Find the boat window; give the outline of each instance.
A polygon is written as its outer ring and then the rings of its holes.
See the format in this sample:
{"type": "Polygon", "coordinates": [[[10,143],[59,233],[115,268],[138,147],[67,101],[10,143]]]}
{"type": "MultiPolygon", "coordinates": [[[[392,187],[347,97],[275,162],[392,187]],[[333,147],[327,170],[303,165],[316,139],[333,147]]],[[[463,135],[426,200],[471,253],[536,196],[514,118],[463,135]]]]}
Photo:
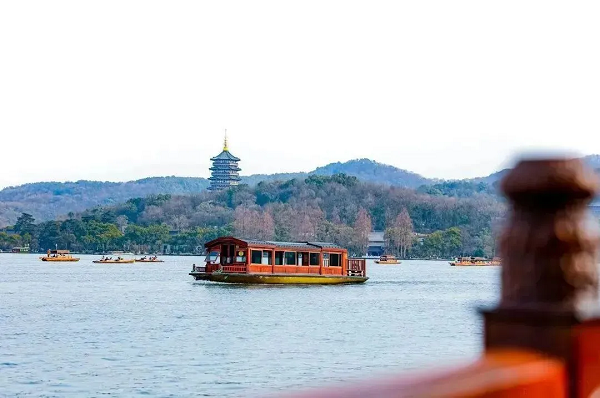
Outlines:
{"type": "Polygon", "coordinates": [[[263,251],[262,254],[263,258],[262,259],[262,264],[265,265],[272,265],[272,252],[270,251],[263,251]]]}
{"type": "Polygon", "coordinates": [[[246,251],[238,251],[234,254],[236,254],[236,259],[235,261],[239,263],[245,263],[246,261],[246,251]]]}
{"type": "Polygon", "coordinates": [[[319,266],[320,264],[320,254],[318,253],[310,253],[310,265],[313,266],[319,266]]]}
{"type": "Polygon", "coordinates": [[[251,253],[251,263],[254,264],[262,264],[262,251],[256,250],[252,250],[251,253]]]}
{"type": "Polygon", "coordinates": [[[219,255],[219,252],[213,251],[211,251],[206,257],[205,261],[208,262],[216,263],[218,259],[219,255]]]}
{"type": "Polygon", "coordinates": [[[340,254],[332,253],[330,255],[330,266],[341,266],[341,256],[340,254]]]}
{"type": "Polygon", "coordinates": [[[309,253],[307,252],[301,252],[303,253],[299,253],[298,264],[298,265],[307,266],[309,265],[309,253]]]}
{"type": "Polygon", "coordinates": [[[233,261],[234,251],[235,249],[233,245],[231,245],[223,244],[221,248],[221,253],[224,253],[221,257],[221,264],[231,264],[233,261]]]}
{"type": "Polygon", "coordinates": [[[296,265],[296,253],[294,252],[285,252],[285,265],[296,265]]]}
{"type": "Polygon", "coordinates": [[[282,265],[285,263],[283,262],[284,256],[284,252],[282,251],[276,251],[275,254],[275,265],[282,265]]]}

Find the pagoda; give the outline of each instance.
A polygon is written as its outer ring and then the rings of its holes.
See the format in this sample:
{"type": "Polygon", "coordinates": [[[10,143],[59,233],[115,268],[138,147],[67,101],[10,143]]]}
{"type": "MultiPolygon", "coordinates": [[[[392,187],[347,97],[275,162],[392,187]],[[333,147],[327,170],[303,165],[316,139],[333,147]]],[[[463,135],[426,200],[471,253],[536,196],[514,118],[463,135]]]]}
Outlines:
{"type": "Polygon", "coordinates": [[[225,132],[225,137],[223,151],[218,155],[212,158],[213,166],[209,169],[211,173],[209,190],[214,191],[222,190],[237,185],[241,179],[239,176],[239,171],[241,170],[238,166],[239,159],[229,152],[228,147],[227,136],[225,132]]]}

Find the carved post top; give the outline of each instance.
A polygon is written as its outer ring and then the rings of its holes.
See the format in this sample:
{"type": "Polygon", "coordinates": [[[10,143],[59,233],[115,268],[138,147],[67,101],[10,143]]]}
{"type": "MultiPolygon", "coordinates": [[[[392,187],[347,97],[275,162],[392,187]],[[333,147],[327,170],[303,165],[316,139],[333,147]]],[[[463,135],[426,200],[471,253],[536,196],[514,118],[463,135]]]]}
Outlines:
{"type": "Polygon", "coordinates": [[[598,296],[598,276],[596,252],[600,243],[597,226],[589,222],[588,203],[598,188],[598,178],[580,159],[539,159],[522,161],[505,176],[500,187],[510,201],[509,215],[499,242],[502,261],[502,296],[500,308],[535,308],[541,311],[561,310],[576,314],[583,308],[595,306],[598,296]]]}
{"type": "MultiPolygon", "coordinates": [[[[591,199],[599,187],[599,181],[594,172],[579,159],[574,158],[539,159],[523,160],[501,180],[501,191],[517,205],[527,205],[532,203],[525,198],[531,198],[535,200],[540,200],[539,196],[554,197],[553,203],[561,204],[566,200],[591,199]]],[[[535,203],[535,205],[544,205],[544,203],[535,203]]]]}

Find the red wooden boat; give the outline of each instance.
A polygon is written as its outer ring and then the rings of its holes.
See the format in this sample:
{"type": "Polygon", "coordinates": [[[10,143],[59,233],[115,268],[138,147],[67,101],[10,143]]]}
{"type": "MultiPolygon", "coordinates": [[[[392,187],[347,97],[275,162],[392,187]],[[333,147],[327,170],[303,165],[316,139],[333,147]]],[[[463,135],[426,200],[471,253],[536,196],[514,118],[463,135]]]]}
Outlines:
{"type": "Polygon", "coordinates": [[[279,242],[241,239],[229,236],[218,238],[205,244],[206,252],[205,266],[194,266],[189,275],[193,276],[196,280],[204,280],[217,282],[259,284],[352,284],[365,282],[368,278],[366,274],[366,261],[362,259],[349,259],[347,250],[332,243],[318,242],[279,242]]]}

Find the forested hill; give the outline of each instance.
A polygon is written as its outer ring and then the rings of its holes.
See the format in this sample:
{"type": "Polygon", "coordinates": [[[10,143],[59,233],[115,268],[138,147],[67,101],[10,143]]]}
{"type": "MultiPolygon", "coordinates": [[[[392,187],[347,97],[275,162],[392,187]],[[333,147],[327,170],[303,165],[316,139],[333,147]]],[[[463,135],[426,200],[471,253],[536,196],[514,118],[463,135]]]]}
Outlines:
{"type": "Polygon", "coordinates": [[[415,173],[368,159],[358,159],[345,162],[338,162],[329,164],[306,173],[289,173],[267,174],[260,174],[242,177],[242,182],[249,185],[254,185],[262,181],[268,182],[273,181],[285,181],[297,178],[302,179],[312,175],[317,175],[330,176],[336,174],[343,174],[355,177],[362,181],[393,186],[413,188],[428,184],[434,183],[436,180],[426,178],[415,173]]]}
{"type": "MultiPolygon", "coordinates": [[[[209,185],[208,179],[187,177],[154,177],[135,181],[117,183],[113,182],[84,181],[70,182],[41,182],[6,188],[0,191],[0,227],[13,224],[19,215],[24,212],[32,215],[39,221],[51,220],[71,212],[79,212],[98,205],[107,205],[123,202],[131,198],[142,197],[153,194],[170,194],[174,195],[200,193],[209,185]]],[[[327,175],[342,173],[357,177],[365,181],[403,187],[417,187],[431,181],[414,173],[365,159],[338,163],[334,163],[317,169],[309,173],[296,173],[244,176],[242,182],[253,186],[261,181],[285,181],[295,178],[305,178],[310,174],[327,175]]]]}
{"type": "MultiPolygon", "coordinates": [[[[0,227],[14,224],[21,213],[29,213],[39,221],[52,220],[72,212],[79,212],[92,207],[120,203],[132,198],[156,194],[186,195],[204,191],[209,184],[208,179],[188,177],[153,177],[140,180],[127,182],[107,182],[89,181],[67,182],[42,182],[6,188],[0,191],[0,227]]],[[[311,175],[319,175],[328,176],[340,173],[356,177],[362,181],[396,187],[418,188],[421,193],[436,196],[447,196],[468,197],[478,193],[494,194],[494,185],[508,170],[503,170],[485,177],[470,180],[444,181],[429,179],[414,173],[367,159],[360,159],[341,163],[333,163],[316,169],[308,173],[292,173],[244,176],[241,182],[253,186],[260,182],[285,181],[293,179],[304,179],[311,175]]],[[[600,155],[591,155],[584,159],[597,170],[600,166],[600,155]]]]}
{"type": "Polygon", "coordinates": [[[30,215],[23,215],[8,233],[0,233],[0,245],[29,244],[35,250],[43,250],[57,246],[72,250],[98,252],[110,250],[159,251],[167,244],[176,252],[192,252],[203,243],[220,235],[229,234],[256,239],[292,241],[331,241],[349,248],[353,254],[365,254],[369,231],[374,230],[385,230],[391,249],[398,253],[422,257],[447,257],[462,254],[493,255],[493,228],[503,215],[503,205],[499,199],[482,188],[478,193],[473,189],[465,191],[465,184],[446,183],[434,185],[430,193],[417,190],[363,182],[354,177],[345,175],[323,176],[312,175],[304,179],[295,179],[284,182],[262,182],[254,186],[244,185],[221,192],[204,192],[188,195],[154,195],[144,198],[131,199],[121,204],[91,209],[79,214],[73,214],[63,221],[50,221],[35,225],[30,215]],[[427,235],[422,242],[413,242],[413,231],[427,235]],[[469,195],[462,198],[460,193],[469,191],[469,195]],[[445,193],[456,193],[452,197],[445,193]]]}
{"type": "Polygon", "coordinates": [[[163,193],[178,194],[184,194],[203,191],[208,185],[208,180],[200,178],[176,177],[154,177],[128,182],[117,182],[80,181],[74,182],[47,182],[27,184],[15,187],[6,188],[0,191],[0,227],[14,223],[22,212],[31,214],[38,220],[42,221],[54,219],[72,212],[79,212],[100,205],[107,205],[121,203],[133,197],[144,197],[151,194],[163,193]]]}

